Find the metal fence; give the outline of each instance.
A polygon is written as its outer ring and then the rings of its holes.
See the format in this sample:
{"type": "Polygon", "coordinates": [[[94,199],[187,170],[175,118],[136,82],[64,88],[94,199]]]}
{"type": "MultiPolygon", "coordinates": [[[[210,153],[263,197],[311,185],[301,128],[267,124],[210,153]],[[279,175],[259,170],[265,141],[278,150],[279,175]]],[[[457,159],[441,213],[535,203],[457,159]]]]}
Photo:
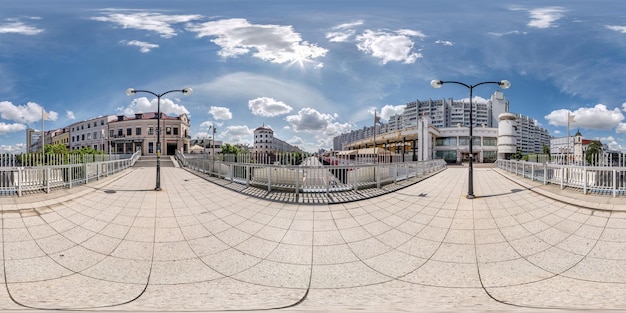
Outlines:
{"type": "Polygon", "coordinates": [[[140,152],[136,152],[135,154],[129,155],[125,159],[121,159],[105,161],[96,161],[92,158],[85,158],[83,163],[71,164],[38,166],[0,167],[0,195],[14,195],[21,196],[25,193],[36,192],[44,192],[49,193],[51,189],[60,188],[71,188],[77,185],[87,184],[89,182],[115,173],[132,166],[140,156],[140,152]]]}
{"type": "MultiPolygon", "coordinates": [[[[243,185],[265,189],[269,192],[273,190],[290,191],[297,193],[327,193],[362,189],[367,188],[380,188],[385,185],[415,177],[422,177],[431,173],[446,168],[445,160],[437,160],[404,162],[378,161],[376,156],[365,156],[361,158],[343,159],[327,164],[323,158],[312,155],[304,155],[298,165],[292,165],[288,162],[284,165],[279,161],[260,163],[254,162],[254,156],[249,154],[217,156],[205,156],[194,154],[183,154],[178,153],[177,157],[183,166],[193,170],[243,185]]],[[[289,160],[294,159],[283,155],[283,160],[289,160]]]]}
{"type": "Polygon", "coordinates": [[[561,189],[569,188],[578,190],[585,194],[591,193],[598,194],[611,195],[614,197],[626,195],[626,167],[594,166],[585,166],[565,165],[549,163],[540,163],[506,160],[496,160],[496,166],[506,171],[535,181],[539,181],[545,184],[552,184],[560,186],[561,189]]]}

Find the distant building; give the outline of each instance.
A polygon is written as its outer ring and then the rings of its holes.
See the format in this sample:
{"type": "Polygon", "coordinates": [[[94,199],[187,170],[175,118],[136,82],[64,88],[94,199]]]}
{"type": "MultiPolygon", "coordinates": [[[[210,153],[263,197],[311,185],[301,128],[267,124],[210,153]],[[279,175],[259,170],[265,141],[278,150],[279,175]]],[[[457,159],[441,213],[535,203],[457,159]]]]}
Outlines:
{"type": "Polygon", "coordinates": [[[216,140],[212,138],[199,138],[190,140],[190,153],[201,153],[211,155],[216,155],[222,152],[223,141],[219,140],[216,140]],[[196,148],[201,146],[201,149],[196,148]]]}
{"type": "Polygon", "coordinates": [[[93,118],[68,125],[70,138],[69,147],[70,150],[76,150],[85,147],[90,147],[95,150],[102,151],[105,153],[110,153],[107,141],[107,137],[108,123],[116,119],[116,115],[108,115],[93,118]]]}
{"type": "Polygon", "coordinates": [[[302,150],[296,146],[290,144],[278,138],[274,137],[274,131],[268,127],[262,126],[254,130],[254,136],[253,153],[260,154],[265,154],[281,152],[302,152],[302,150]]]}
{"type": "Polygon", "coordinates": [[[161,153],[164,155],[174,155],[176,151],[184,152],[188,152],[190,145],[190,139],[189,132],[190,122],[186,114],[182,114],[176,117],[169,116],[161,112],[161,116],[160,120],[162,124],[160,137],[157,131],[157,126],[158,116],[156,112],[150,112],[146,113],[138,113],[130,117],[122,115],[116,116],[114,120],[109,122],[108,127],[108,139],[111,153],[133,153],[141,149],[143,155],[156,155],[157,151],[157,142],[161,142],[161,153]]]}
{"type": "MultiPolygon", "coordinates": [[[[469,134],[469,102],[450,99],[434,100],[430,99],[423,101],[417,100],[406,104],[404,112],[390,117],[387,124],[367,126],[357,130],[342,134],[333,138],[333,150],[342,150],[374,145],[374,137],[379,138],[375,144],[388,150],[390,146],[398,153],[412,151],[421,147],[433,146],[432,157],[437,158],[443,158],[450,162],[466,160],[469,156],[468,142],[469,134]],[[428,116],[428,126],[438,131],[432,132],[434,144],[420,144],[414,141],[419,137],[419,133],[409,131],[420,128],[419,122],[428,116]]],[[[516,148],[520,146],[522,153],[542,153],[544,145],[549,145],[550,141],[549,131],[539,126],[535,120],[522,115],[509,113],[509,102],[501,91],[495,91],[487,102],[473,102],[474,109],[472,113],[474,144],[474,159],[483,162],[490,162],[498,157],[505,158],[516,152],[516,148]],[[504,122],[506,131],[500,135],[500,122],[504,122]]],[[[425,157],[417,159],[427,159],[425,153],[419,152],[425,157]]]]}

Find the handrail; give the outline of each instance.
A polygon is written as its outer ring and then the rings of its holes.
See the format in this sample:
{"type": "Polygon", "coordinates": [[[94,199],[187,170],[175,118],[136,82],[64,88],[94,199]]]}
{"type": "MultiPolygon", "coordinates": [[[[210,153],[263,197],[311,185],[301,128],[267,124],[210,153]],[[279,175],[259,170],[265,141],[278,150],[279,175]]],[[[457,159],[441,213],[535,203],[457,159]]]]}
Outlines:
{"type": "Polygon", "coordinates": [[[105,177],[133,166],[142,153],[138,150],[128,158],[114,160],[93,162],[93,161],[74,164],[35,166],[0,167],[0,195],[5,196],[12,196],[13,195],[22,196],[24,192],[44,192],[49,193],[51,189],[58,188],[71,188],[77,185],[87,184],[91,181],[105,177]]]}
{"type": "Polygon", "coordinates": [[[496,160],[496,167],[510,173],[524,177],[533,181],[539,181],[545,184],[551,184],[558,185],[562,189],[568,188],[580,191],[585,194],[593,193],[603,195],[611,195],[614,197],[626,195],[626,167],[596,166],[583,166],[564,164],[540,163],[510,160],[496,160]]]}

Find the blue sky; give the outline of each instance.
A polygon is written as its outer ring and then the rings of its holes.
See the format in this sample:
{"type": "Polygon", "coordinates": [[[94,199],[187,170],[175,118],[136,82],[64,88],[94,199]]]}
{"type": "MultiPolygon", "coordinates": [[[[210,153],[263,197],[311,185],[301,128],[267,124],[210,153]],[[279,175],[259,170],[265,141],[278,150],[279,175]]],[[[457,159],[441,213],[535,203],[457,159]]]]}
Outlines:
{"type": "MultiPolygon", "coordinates": [[[[252,130],[263,125],[273,127],[276,136],[309,151],[332,147],[332,136],[371,124],[375,108],[383,118],[402,111],[403,105],[416,99],[468,98],[468,89],[451,84],[435,90],[428,85],[432,79],[461,81],[469,84],[506,79],[513,85],[504,93],[510,102],[510,111],[533,117],[555,137],[566,136],[567,113],[575,114],[572,135],[578,128],[587,139],[599,139],[615,148],[626,148],[626,1],[582,1],[416,1],[395,0],[379,1],[221,0],[133,1],[27,0],[0,0],[0,152],[23,152],[26,127],[41,128],[41,106],[50,114],[45,129],[57,128],[100,115],[156,111],[156,100],[148,94],[125,95],[126,88],[146,89],[158,93],[190,86],[195,91],[188,97],[173,92],[162,99],[161,110],[169,114],[189,113],[192,122],[191,137],[206,137],[209,124],[217,128],[216,138],[231,143],[252,143],[252,130]]],[[[498,86],[484,85],[476,88],[473,95],[487,99],[498,86]]]]}

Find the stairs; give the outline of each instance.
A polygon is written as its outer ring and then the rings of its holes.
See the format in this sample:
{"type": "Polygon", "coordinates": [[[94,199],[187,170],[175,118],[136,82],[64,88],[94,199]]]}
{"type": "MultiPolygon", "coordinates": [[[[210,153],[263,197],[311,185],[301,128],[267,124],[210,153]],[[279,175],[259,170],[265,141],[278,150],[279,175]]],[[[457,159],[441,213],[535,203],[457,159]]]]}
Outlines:
{"type": "MultiPolygon", "coordinates": [[[[134,165],[134,167],[156,167],[156,163],[157,157],[155,156],[141,156],[134,165]]],[[[175,166],[171,158],[171,156],[165,155],[166,156],[161,156],[160,161],[160,166],[163,167],[173,167],[175,166]]]]}

